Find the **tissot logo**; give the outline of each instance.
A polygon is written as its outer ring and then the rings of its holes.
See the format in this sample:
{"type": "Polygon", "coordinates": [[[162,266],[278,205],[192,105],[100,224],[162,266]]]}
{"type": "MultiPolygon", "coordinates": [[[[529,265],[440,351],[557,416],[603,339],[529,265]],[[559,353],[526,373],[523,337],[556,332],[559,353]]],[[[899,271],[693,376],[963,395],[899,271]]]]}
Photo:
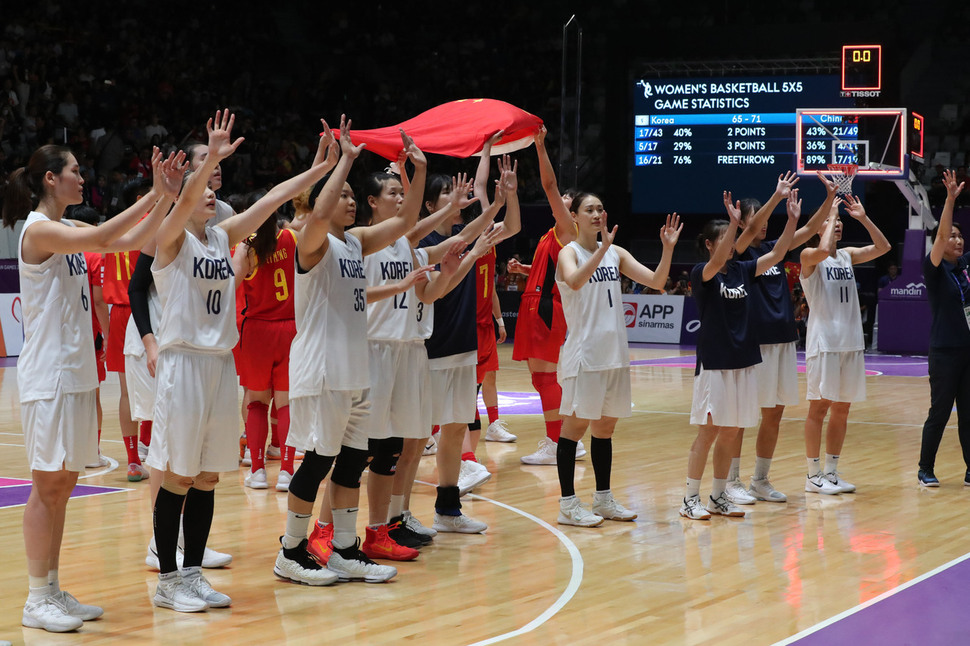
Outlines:
{"type": "Polygon", "coordinates": [[[623,302],[624,321],[626,326],[631,328],[635,326],[637,315],[637,303],[623,302]]]}

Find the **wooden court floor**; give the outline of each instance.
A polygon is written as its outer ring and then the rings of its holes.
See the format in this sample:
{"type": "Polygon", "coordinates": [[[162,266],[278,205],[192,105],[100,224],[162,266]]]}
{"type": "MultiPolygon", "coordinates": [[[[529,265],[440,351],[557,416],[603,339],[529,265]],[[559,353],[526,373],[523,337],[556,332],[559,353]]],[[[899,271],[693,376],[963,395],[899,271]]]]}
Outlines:
{"type": "MultiPolygon", "coordinates": [[[[72,635],[53,635],[19,626],[27,581],[22,533],[22,507],[0,508],[0,536],[4,566],[0,572],[0,638],[28,644],[113,643],[475,644],[774,644],[970,552],[967,499],[954,416],[940,451],[937,473],[944,485],[938,490],[920,489],[915,478],[921,428],[929,400],[926,377],[868,377],[868,401],[854,406],[840,468],[858,487],[858,494],[824,497],[804,493],[803,404],[787,409],[771,475],[776,486],[790,496],[786,504],[757,503],[743,519],[684,520],[677,515],[684,488],[687,452],[696,430],[688,424],[693,369],[637,365],[633,369],[634,416],[619,423],[614,442],[613,490],[618,500],[641,514],[637,521],[588,529],[557,526],[558,484],[555,467],[520,465],[519,456],[532,452],[543,433],[540,415],[503,415],[519,438],[517,445],[483,444],[478,453],[494,476],[465,505],[466,512],[489,523],[486,535],[441,535],[415,562],[399,564],[399,577],[387,584],[347,583],[320,589],[277,581],[272,571],[284,522],[285,494],[243,488],[243,471],[225,474],[218,488],[210,546],[234,555],[231,567],[206,572],[214,587],[233,596],[232,608],[190,615],[152,608],[156,574],[143,566],[151,525],[147,482],[128,484],[123,466],[88,475],[80,482],[121,490],[70,501],[61,567],[62,586],[86,602],[105,606],[105,616],[72,635]]],[[[0,373],[0,478],[28,478],[19,421],[15,367],[0,373]]],[[[103,451],[117,462],[125,462],[116,419],[117,381],[112,375],[102,389],[105,412],[103,451]]],[[[528,371],[511,360],[511,345],[502,346],[499,391],[532,394],[528,371]]],[[[417,484],[411,510],[430,525],[434,490],[430,484],[417,484]]],[[[689,356],[683,363],[693,365],[690,351],[658,346],[630,350],[634,359],[689,356]]],[[[577,464],[577,492],[588,502],[593,488],[593,472],[587,458],[577,464]]],[[[435,483],[434,458],[423,458],[419,480],[435,483]]],[[[745,445],[742,474],[751,476],[754,433],[745,445]]],[[[269,481],[274,483],[279,463],[269,463],[269,481]]],[[[701,496],[711,487],[708,466],[701,496]]]]}

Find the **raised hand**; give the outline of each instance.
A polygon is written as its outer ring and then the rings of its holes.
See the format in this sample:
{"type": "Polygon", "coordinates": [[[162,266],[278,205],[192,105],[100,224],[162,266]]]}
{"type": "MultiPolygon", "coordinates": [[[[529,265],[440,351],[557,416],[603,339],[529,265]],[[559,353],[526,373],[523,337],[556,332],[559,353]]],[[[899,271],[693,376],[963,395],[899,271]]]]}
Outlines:
{"type": "Polygon", "coordinates": [[[158,187],[162,194],[174,200],[177,198],[181,190],[183,178],[188,166],[186,162],[186,155],[182,150],[177,153],[171,153],[168,158],[159,164],[161,176],[161,183],[158,187]]]}
{"type": "Polygon", "coordinates": [[[607,230],[607,216],[605,210],[600,221],[600,231],[599,231],[603,248],[611,246],[616,236],[618,229],[618,225],[614,225],[612,230],[607,230]]]}
{"type": "Polygon", "coordinates": [[[498,169],[501,175],[501,181],[503,188],[507,194],[514,193],[517,191],[517,159],[513,163],[509,155],[504,155],[497,160],[498,169]]]}
{"type": "Polygon", "coordinates": [[[663,245],[671,247],[675,245],[683,228],[683,224],[680,220],[679,216],[676,212],[667,216],[665,225],[660,228],[660,237],[663,245]]]}
{"type": "Polygon", "coordinates": [[[789,196],[786,205],[788,216],[796,220],[796,221],[800,218],[801,214],[802,201],[798,196],[798,189],[794,189],[789,196]]]}
{"type": "Polygon", "coordinates": [[[826,190],[826,192],[830,195],[834,194],[838,190],[838,186],[835,182],[828,178],[820,171],[816,171],[816,173],[826,190]]]}
{"type": "Polygon", "coordinates": [[[460,173],[456,176],[452,177],[452,188],[451,201],[459,210],[463,209],[479,200],[478,196],[469,196],[473,189],[473,178],[470,180],[466,173],[460,173]]]}
{"type": "Polygon", "coordinates": [[[208,138],[208,156],[219,162],[234,153],[244,140],[243,136],[232,142],[231,133],[234,122],[234,115],[227,109],[223,111],[217,111],[214,118],[208,120],[206,127],[208,138]]]}
{"type": "Polygon", "coordinates": [[[776,187],[775,194],[783,198],[787,198],[795,184],[801,179],[793,171],[789,171],[779,176],[776,187]]]}
{"type": "Polygon", "coordinates": [[[845,201],[841,198],[836,198],[833,202],[830,210],[829,217],[833,217],[838,215],[839,210],[839,206],[845,201]]]}
{"type": "Polygon", "coordinates": [[[439,265],[441,273],[447,276],[453,275],[457,270],[460,264],[462,255],[467,247],[464,241],[456,239],[450,245],[441,260],[439,265]]]}
{"type": "Polygon", "coordinates": [[[943,183],[947,190],[948,199],[955,199],[961,193],[965,186],[965,182],[961,182],[957,185],[956,174],[947,168],[943,173],[943,183]]]}
{"type": "Polygon", "coordinates": [[[740,225],[741,212],[740,209],[740,200],[732,203],[732,195],[730,191],[724,191],[722,197],[726,211],[731,221],[736,225],[740,225]]]}
{"type": "Polygon", "coordinates": [[[504,135],[504,130],[499,130],[490,137],[487,141],[487,145],[490,147],[494,145],[499,143],[501,139],[504,135]]]}
{"type": "Polygon", "coordinates": [[[857,220],[860,220],[866,217],[866,213],[861,201],[851,195],[846,195],[844,199],[847,211],[851,217],[857,220]]]}
{"type": "Polygon", "coordinates": [[[544,124],[540,124],[535,134],[535,143],[537,147],[544,146],[544,141],[548,133],[546,128],[544,124]]]}
{"type": "Polygon", "coordinates": [[[402,137],[403,147],[403,151],[416,167],[419,166],[427,166],[427,160],[423,152],[417,147],[412,138],[407,135],[403,129],[400,129],[400,133],[402,137]]]}
{"type": "Polygon", "coordinates": [[[354,146],[351,140],[350,131],[352,121],[346,118],[346,115],[342,114],[340,121],[340,144],[341,152],[352,160],[356,159],[360,153],[366,147],[366,143],[358,146],[354,146]]]}
{"type": "Polygon", "coordinates": [[[425,265],[414,269],[405,276],[401,283],[405,291],[415,285],[429,281],[429,272],[434,270],[434,265],[425,265]]]}
{"type": "Polygon", "coordinates": [[[485,254],[487,251],[499,241],[502,229],[494,224],[492,224],[478,237],[469,253],[473,254],[473,258],[478,258],[485,254]]]}
{"type": "Polygon", "coordinates": [[[325,162],[330,170],[336,165],[338,156],[339,145],[331,129],[325,120],[321,118],[321,123],[323,128],[318,143],[318,147],[313,162],[314,166],[325,162]]]}

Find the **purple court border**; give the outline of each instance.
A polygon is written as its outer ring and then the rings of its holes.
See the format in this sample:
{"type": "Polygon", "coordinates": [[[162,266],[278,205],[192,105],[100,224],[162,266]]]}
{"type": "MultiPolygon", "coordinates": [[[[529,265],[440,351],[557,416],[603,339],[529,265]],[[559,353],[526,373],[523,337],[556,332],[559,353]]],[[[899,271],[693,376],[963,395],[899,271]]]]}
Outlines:
{"type": "Polygon", "coordinates": [[[810,628],[804,636],[796,635],[777,644],[800,646],[830,646],[834,644],[877,644],[884,646],[909,645],[970,644],[970,617],[966,613],[966,583],[970,577],[970,555],[966,555],[931,572],[914,582],[875,598],[866,604],[835,617],[828,624],[818,628],[810,628]]]}
{"type": "MultiPolygon", "coordinates": [[[[30,481],[17,480],[17,484],[8,484],[0,487],[0,509],[24,505],[27,501],[31,490],[31,485],[30,481]]],[[[90,485],[76,485],[71,494],[71,498],[76,498],[128,491],[128,489],[90,485]]]]}

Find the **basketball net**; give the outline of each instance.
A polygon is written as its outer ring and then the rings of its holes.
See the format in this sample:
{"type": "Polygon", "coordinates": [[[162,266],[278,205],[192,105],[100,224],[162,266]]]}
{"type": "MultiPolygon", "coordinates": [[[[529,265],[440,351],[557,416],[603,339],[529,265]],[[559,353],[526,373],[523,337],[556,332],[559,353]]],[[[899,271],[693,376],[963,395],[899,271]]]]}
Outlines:
{"type": "Polygon", "coordinates": [[[831,180],[838,184],[837,193],[844,196],[852,193],[852,182],[858,171],[858,164],[827,164],[831,180]]]}

